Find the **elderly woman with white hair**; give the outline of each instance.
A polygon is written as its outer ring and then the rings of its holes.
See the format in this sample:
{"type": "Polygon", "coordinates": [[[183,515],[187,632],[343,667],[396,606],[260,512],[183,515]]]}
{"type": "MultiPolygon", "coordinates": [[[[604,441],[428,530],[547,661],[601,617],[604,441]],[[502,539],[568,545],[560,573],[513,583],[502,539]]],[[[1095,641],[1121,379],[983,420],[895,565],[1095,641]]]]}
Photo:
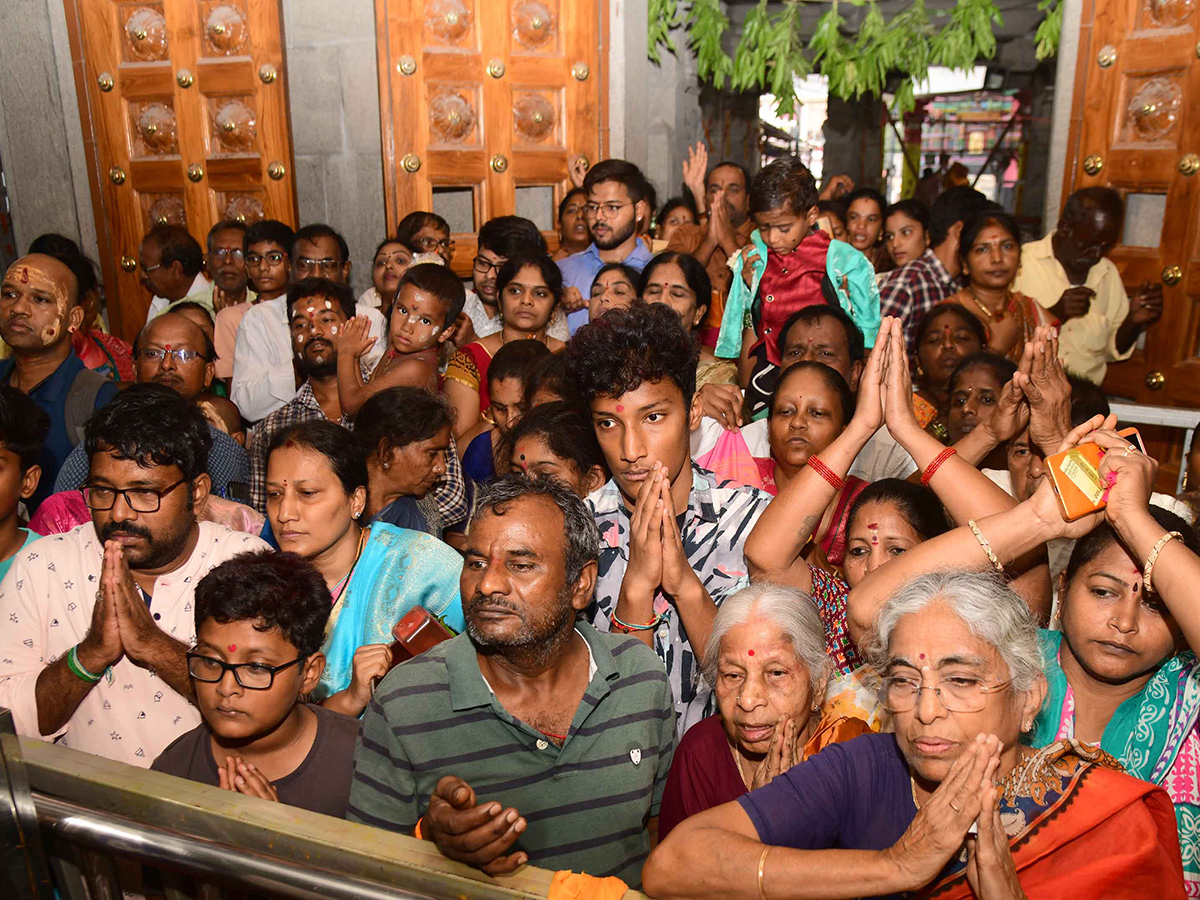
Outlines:
{"type": "Polygon", "coordinates": [[[701,898],[851,898],[926,893],[949,899],[1016,900],[1027,896],[1183,897],[1182,871],[1170,801],[1161,789],[1125,775],[1106,753],[1075,741],[1058,741],[1036,752],[1020,743],[1047,694],[1035,621],[1022,599],[997,575],[948,570],[919,575],[897,590],[879,611],[868,654],[883,678],[883,703],[892,711],[895,734],[872,734],[832,746],[751,793],[685,820],[652,853],[643,871],[643,888],[650,896],[701,898]]]}
{"type": "Polygon", "coordinates": [[[716,615],[703,660],[703,676],[713,689],[719,711],[690,728],[677,747],[664,793],[659,820],[659,839],[665,837],[682,819],[735,799],[762,785],[831,744],[852,739],[872,730],[863,720],[822,712],[831,670],[822,620],[812,599],[791,588],[760,582],[727,598],[716,615]]]}

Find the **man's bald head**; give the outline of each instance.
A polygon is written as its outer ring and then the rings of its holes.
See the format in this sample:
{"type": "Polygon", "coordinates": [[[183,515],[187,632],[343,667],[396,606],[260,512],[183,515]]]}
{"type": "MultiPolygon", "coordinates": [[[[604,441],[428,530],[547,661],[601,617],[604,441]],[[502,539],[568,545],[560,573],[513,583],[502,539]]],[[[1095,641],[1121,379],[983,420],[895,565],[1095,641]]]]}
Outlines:
{"type": "Polygon", "coordinates": [[[171,388],[189,400],[194,400],[209,387],[213,377],[215,352],[211,341],[200,327],[186,316],[175,313],[165,313],[150,321],[139,334],[134,344],[135,370],[137,383],[156,382],[171,388]],[[190,358],[186,360],[178,359],[180,355],[190,358]]]}
{"type": "Polygon", "coordinates": [[[66,263],[46,254],[32,253],[18,259],[5,273],[0,291],[0,333],[6,342],[16,350],[41,350],[70,340],[69,334],[81,326],[84,311],[78,305],[79,280],[66,263]]]}

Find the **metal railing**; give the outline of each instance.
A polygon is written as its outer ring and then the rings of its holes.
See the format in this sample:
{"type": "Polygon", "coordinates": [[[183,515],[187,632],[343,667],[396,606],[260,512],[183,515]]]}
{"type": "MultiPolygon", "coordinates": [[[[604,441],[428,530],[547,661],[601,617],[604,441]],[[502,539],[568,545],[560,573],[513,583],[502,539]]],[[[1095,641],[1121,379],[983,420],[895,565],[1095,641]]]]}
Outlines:
{"type": "MultiPolygon", "coordinates": [[[[0,875],[11,900],[108,900],[121,900],[122,891],[159,894],[170,900],[213,900],[246,894],[302,900],[416,900],[511,900],[546,897],[553,872],[528,866],[508,877],[493,878],[443,857],[430,842],[237,794],[17,736],[7,710],[0,712],[0,787],[0,875]]],[[[644,896],[631,890],[625,900],[644,896]]]]}

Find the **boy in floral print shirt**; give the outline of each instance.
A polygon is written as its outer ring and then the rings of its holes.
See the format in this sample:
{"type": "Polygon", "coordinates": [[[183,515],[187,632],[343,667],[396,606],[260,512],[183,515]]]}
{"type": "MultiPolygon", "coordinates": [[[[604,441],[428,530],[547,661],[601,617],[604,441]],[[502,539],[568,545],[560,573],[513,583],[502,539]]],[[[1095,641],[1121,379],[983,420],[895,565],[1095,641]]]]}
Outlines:
{"type": "Polygon", "coordinates": [[[612,478],[588,498],[601,533],[596,599],[587,613],[597,629],[632,633],[651,646],[664,662],[672,688],[679,734],[707,714],[711,692],[698,681],[698,656],[707,642],[719,604],[746,576],[743,543],[770,497],[763,492],[728,482],[719,485],[715,476],[691,463],[688,437],[703,413],[695,401],[696,345],[668,306],[637,304],[628,310],[612,312],[579,330],[567,347],[569,365],[588,408],[612,478]]]}

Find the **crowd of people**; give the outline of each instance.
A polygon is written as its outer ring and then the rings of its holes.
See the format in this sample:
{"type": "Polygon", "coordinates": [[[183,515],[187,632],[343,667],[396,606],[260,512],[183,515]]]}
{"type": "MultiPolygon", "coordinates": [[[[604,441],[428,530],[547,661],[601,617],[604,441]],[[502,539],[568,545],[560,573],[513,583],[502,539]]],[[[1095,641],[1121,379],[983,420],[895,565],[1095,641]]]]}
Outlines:
{"type": "Polygon", "coordinates": [[[451,228],[434,212],[411,211],[376,248],[369,289],[354,296],[347,243],[330,224],[217,223],[202,245],[181,226],[148,230],[138,256],[149,313],[132,346],[107,332],[95,269],[68,238],[43,234],[4,275],[0,306],[0,598],[0,700],[24,735],[223,789],[429,840],[446,856],[498,876],[528,864],[619,881],[658,897],[853,897],[1200,896],[1200,616],[1188,598],[1200,572],[1195,493],[1155,494],[1157,463],[1110,413],[1100,380],[1162,316],[1161,284],[1127,293],[1108,254],[1121,236],[1123,201],[1108,187],[1076,191],[1050,234],[1027,241],[1014,217],[965,184],[896,204],[840,175],[821,188],[798,159],[779,158],[754,175],[695,146],[682,169],[686,195],[664,203],[633,163],[600,161],[561,200],[555,252],[530,220],[502,215],[482,225],[468,283],[454,275],[451,228]],[[1063,473],[1091,503],[1068,516],[1055,475],[1063,473]]]}

